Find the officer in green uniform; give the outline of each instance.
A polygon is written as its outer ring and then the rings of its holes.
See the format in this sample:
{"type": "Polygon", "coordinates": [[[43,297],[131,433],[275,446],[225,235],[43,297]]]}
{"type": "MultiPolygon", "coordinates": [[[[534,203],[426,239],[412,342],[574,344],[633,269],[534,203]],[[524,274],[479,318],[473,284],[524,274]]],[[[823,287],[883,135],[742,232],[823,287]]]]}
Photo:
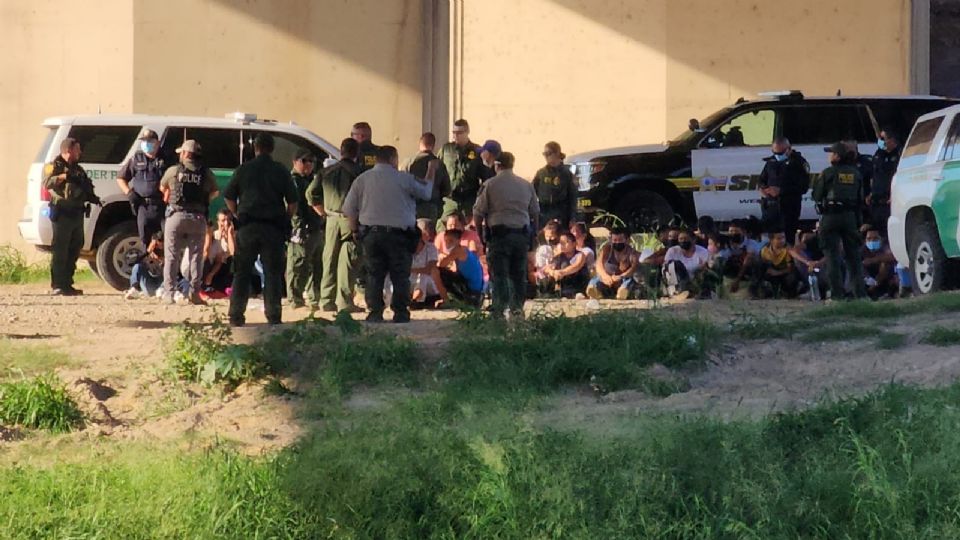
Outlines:
{"type": "Polygon", "coordinates": [[[359,122],[354,124],[351,132],[351,136],[359,145],[359,150],[357,156],[357,163],[359,167],[359,174],[372,168],[376,163],[376,159],[377,145],[372,143],[372,129],[369,123],[365,122],[359,122]]]}
{"type": "Polygon", "coordinates": [[[854,157],[843,143],[839,142],[823,149],[828,152],[831,165],[814,182],[812,196],[821,215],[819,230],[821,245],[829,263],[829,277],[832,299],[841,299],[844,295],[843,280],[841,268],[841,257],[845,264],[856,298],[866,298],[866,291],[862,272],[861,239],[858,231],[860,202],[863,198],[863,181],[854,161],[854,157]]]}
{"type": "Polygon", "coordinates": [[[537,171],[533,180],[533,185],[538,196],[541,208],[541,218],[545,224],[556,218],[564,228],[572,228],[577,214],[577,206],[578,188],[573,174],[563,161],[566,157],[558,143],[552,141],[545,144],[543,155],[546,161],[546,166],[537,171]]]}
{"type": "Polygon", "coordinates": [[[341,161],[324,169],[311,183],[307,189],[306,196],[308,203],[318,215],[326,217],[325,236],[322,258],[323,273],[320,288],[320,301],[322,310],[329,312],[344,310],[355,312],[363,311],[353,303],[359,256],[358,247],[354,241],[347,219],[342,213],[342,206],[353,182],[359,173],[356,161],[359,145],[355,139],[347,138],[342,141],[340,148],[341,161]]]}
{"type": "Polygon", "coordinates": [[[93,183],[84,170],[78,163],[81,153],[80,143],[75,138],[67,138],[60,144],[60,154],[50,163],[45,166],[43,186],[50,193],[49,214],[53,230],[52,242],[51,281],[52,295],[72,296],[81,295],[83,290],[73,288],[73,278],[78,257],[84,241],[84,214],[89,215],[89,203],[101,205],[101,201],[95,194],[93,183]]]}
{"type": "Polygon", "coordinates": [[[275,145],[273,135],[261,131],[254,140],[254,159],[240,166],[234,173],[224,192],[225,206],[239,218],[234,259],[234,279],[229,308],[229,318],[231,326],[242,326],[245,322],[245,313],[250,292],[253,268],[258,255],[262,261],[264,272],[264,311],[269,324],[280,324],[282,309],[281,302],[284,268],[284,244],[288,238],[290,219],[297,209],[298,195],[287,169],[271,157],[275,145]]]}
{"type": "Polygon", "coordinates": [[[488,257],[493,298],[493,317],[502,318],[506,309],[510,309],[511,317],[522,318],[528,277],[527,270],[528,252],[530,247],[531,233],[539,228],[539,201],[531,183],[513,173],[514,157],[510,152],[502,152],[495,163],[497,174],[485,183],[473,210],[475,223],[483,229],[488,240],[488,257]]]}
{"type": "Polygon", "coordinates": [[[309,150],[300,149],[294,159],[291,177],[298,194],[297,210],[291,220],[292,232],[287,250],[287,274],[288,292],[291,305],[295,308],[305,307],[304,292],[306,292],[312,309],[318,309],[320,296],[320,283],[322,276],[322,256],[324,240],[323,218],[309,206],[306,196],[306,191],[314,179],[314,167],[316,159],[309,150]]]}
{"type": "Polygon", "coordinates": [[[444,165],[451,184],[451,196],[445,199],[441,218],[458,211],[467,216],[471,216],[482,179],[481,171],[483,164],[480,155],[480,147],[469,140],[469,123],[463,119],[455,120],[452,130],[453,140],[442,147],[438,156],[444,165]]]}

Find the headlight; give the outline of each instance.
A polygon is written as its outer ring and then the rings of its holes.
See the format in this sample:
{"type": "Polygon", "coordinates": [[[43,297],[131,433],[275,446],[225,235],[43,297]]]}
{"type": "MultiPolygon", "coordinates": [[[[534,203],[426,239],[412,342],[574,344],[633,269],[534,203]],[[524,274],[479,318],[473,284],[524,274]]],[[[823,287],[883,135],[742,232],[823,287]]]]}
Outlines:
{"type": "Polygon", "coordinates": [[[578,188],[580,192],[588,191],[592,188],[591,181],[593,176],[605,168],[605,162],[583,162],[570,165],[571,170],[575,176],[578,182],[578,188]]]}

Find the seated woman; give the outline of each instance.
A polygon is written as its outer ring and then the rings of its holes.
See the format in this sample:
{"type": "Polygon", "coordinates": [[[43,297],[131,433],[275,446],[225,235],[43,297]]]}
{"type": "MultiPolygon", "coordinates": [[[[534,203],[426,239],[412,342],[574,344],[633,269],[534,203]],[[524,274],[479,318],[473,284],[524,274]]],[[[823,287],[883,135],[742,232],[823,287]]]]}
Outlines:
{"type": "Polygon", "coordinates": [[[232,261],[236,248],[236,236],[235,227],[230,212],[224,207],[217,214],[217,230],[213,231],[209,227],[204,249],[204,263],[201,296],[208,299],[225,298],[229,295],[233,280],[232,261]]]}
{"type": "Polygon", "coordinates": [[[613,229],[609,241],[600,250],[599,257],[596,262],[596,275],[590,282],[586,290],[587,297],[598,299],[614,297],[620,300],[628,299],[633,291],[634,287],[634,275],[639,267],[638,259],[639,255],[631,245],[626,231],[621,229],[613,229]]]}
{"type": "Polygon", "coordinates": [[[692,293],[699,294],[701,298],[712,298],[721,278],[709,265],[710,255],[708,249],[694,243],[692,235],[686,231],[681,231],[678,236],[678,245],[669,248],[664,256],[663,275],[663,282],[667,287],[666,294],[671,297],[685,298],[692,293]]]}
{"type": "Polygon", "coordinates": [[[595,265],[596,257],[596,241],[589,231],[584,223],[580,222],[574,224],[571,230],[577,241],[577,248],[587,256],[587,265],[592,274],[595,265]]]}
{"type": "Polygon", "coordinates": [[[761,299],[784,296],[791,299],[797,295],[798,274],[792,257],[786,243],[786,234],[782,231],[775,231],[770,234],[770,243],[761,249],[759,262],[753,283],[751,284],[750,291],[753,297],[761,299]]]}
{"type": "Polygon", "coordinates": [[[553,263],[544,270],[545,277],[540,284],[540,290],[557,293],[563,298],[574,298],[583,293],[589,280],[589,273],[586,264],[587,257],[584,253],[578,250],[575,237],[569,232],[564,232],[559,235],[559,250],[554,258],[553,263]]]}
{"type": "Polygon", "coordinates": [[[482,301],[484,284],[483,270],[478,255],[461,244],[463,231],[448,227],[443,234],[446,246],[451,246],[450,251],[436,263],[439,270],[440,283],[448,296],[468,304],[479,307],[482,301]]]}

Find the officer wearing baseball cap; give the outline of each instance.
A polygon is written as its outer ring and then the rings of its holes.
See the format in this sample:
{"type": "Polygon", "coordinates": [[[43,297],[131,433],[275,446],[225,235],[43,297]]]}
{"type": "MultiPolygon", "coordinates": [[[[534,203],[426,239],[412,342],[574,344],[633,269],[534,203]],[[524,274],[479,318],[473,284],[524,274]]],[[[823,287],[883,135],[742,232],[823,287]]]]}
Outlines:
{"type": "Polygon", "coordinates": [[[287,277],[289,300],[294,308],[304,307],[304,293],[308,298],[312,309],[319,309],[320,295],[320,284],[322,277],[322,262],[324,231],[324,219],[312,209],[307,200],[306,191],[314,179],[315,156],[308,149],[300,149],[294,157],[290,174],[298,194],[298,208],[291,221],[292,232],[287,249],[287,277]]]}
{"type": "Polygon", "coordinates": [[[543,156],[546,161],[546,166],[537,171],[532,181],[541,205],[541,220],[545,223],[555,219],[559,221],[564,228],[572,228],[577,212],[578,188],[572,172],[564,163],[565,156],[558,142],[551,141],[545,144],[543,156]]]}
{"type": "Polygon", "coordinates": [[[139,134],[139,145],[133,156],[121,164],[117,179],[117,183],[130,202],[132,210],[137,219],[138,233],[144,249],[148,246],[153,235],[161,230],[165,206],[159,184],[165,169],[165,162],[159,155],[159,139],[156,132],[145,127],[139,134]]]}
{"type": "Polygon", "coordinates": [[[237,169],[224,191],[224,197],[227,208],[238,217],[238,225],[234,263],[234,279],[228,314],[231,326],[241,326],[245,324],[245,314],[250,292],[254,263],[259,255],[264,267],[264,311],[269,324],[280,324],[282,311],[281,300],[283,286],[284,264],[284,246],[287,241],[291,218],[297,210],[298,195],[286,167],[272,159],[275,142],[273,136],[268,133],[260,132],[254,139],[254,159],[243,164],[237,169]]]}
{"type": "Polygon", "coordinates": [[[860,203],[863,199],[863,181],[861,175],[854,162],[854,157],[845,144],[838,142],[823,149],[828,153],[831,166],[824,170],[813,184],[812,197],[821,216],[819,225],[821,246],[828,260],[829,278],[832,298],[836,300],[844,297],[843,279],[841,269],[841,258],[845,261],[854,295],[858,298],[867,297],[862,273],[861,240],[859,233],[859,220],[860,203]]]}

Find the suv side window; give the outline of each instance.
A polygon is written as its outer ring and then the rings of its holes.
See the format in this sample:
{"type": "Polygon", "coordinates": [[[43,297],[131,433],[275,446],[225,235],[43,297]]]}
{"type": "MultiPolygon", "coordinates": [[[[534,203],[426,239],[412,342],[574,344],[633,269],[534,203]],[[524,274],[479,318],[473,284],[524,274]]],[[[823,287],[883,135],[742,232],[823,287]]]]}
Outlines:
{"type": "Polygon", "coordinates": [[[758,146],[767,146],[772,142],[775,133],[777,113],[772,109],[755,109],[750,111],[746,111],[723,123],[706,138],[701,146],[710,148],[723,147],[758,146]]]}
{"type": "MultiPolygon", "coordinates": [[[[294,158],[299,149],[304,148],[310,150],[316,158],[318,171],[325,159],[329,157],[327,153],[313,143],[301,137],[292,134],[269,131],[275,141],[275,148],[272,155],[273,159],[285,166],[291,166],[294,158]]],[[[243,158],[244,162],[254,159],[253,141],[259,131],[243,130],[243,158]]]]}
{"type": "Polygon", "coordinates": [[[939,160],[942,161],[948,161],[960,159],[960,115],[954,116],[954,118],[945,141],[944,147],[939,160]]]}
{"type": "Polygon", "coordinates": [[[783,133],[790,141],[792,145],[814,145],[829,144],[844,140],[852,140],[860,142],[875,141],[875,133],[866,107],[860,104],[838,105],[817,105],[805,104],[804,106],[788,107],[783,110],[783,133]]]}
{"type": "Polygon", "coordinates": [[[185,127],[169,127],[164,137],[161,147],[161,154],[168,163],[177,163],[178,157],[175,151],[185,140],[190,139],[196,140],[201,146],[203,164],[212,169],[236,169],[240,164],[240,153],[241,133],[240,129],[220,128],[207,128],[185,127]]]}
{"type": "Polygon", "coordinates": [[[125,159],[142,128],[138,126],[72,126],[68,136],[77,139],[81,146],[82,153],[80,162],[89,163],[118,164],[125,159]]]}
{"type": "Polygon", "coordinates": [[[936,134],[940,127],[944,119],[941,115],[921,122],[918,122],[911,135],[909,140],[902,153],[899,167],[909,167],[919,165],[924,161],[935,139],[936,134]]]}

